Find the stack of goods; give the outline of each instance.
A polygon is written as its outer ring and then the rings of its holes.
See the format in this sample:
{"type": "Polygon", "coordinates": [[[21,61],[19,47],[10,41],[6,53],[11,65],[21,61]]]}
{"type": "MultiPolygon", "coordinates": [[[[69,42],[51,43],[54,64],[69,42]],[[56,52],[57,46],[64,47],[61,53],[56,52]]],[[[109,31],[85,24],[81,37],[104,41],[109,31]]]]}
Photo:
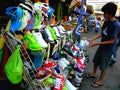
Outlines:
{"type": "Polygon", "coordinates": [[[46,18],[50,18],[54,16],[53,14],[54,10],[53,8],[48,6],[47,4],[40,2],[34,3],[34,4],[28,1],[25,2],[27,3],[20,3],[18,7],[14,6],[12,7],[8,7],[6,10],[6,15],[8,15],[9,19],[10,19],[7,27],[5,31],[1,34],[3,43],[5,43],[3,48],[5,48],[4,51],[1,56],[4,56],[4,58],[1,58],[2,69],[2,73],[3,77],[5,75],[8,80],[14,85],[18,84],[24,81],[27,83],[26,87],[27,89],[38,90],[77,90],[79,85],[82,80],[82,75],[88,61],[88,56],[83,54],[86,52],[84,47],[88,44],[87,40],[81,40],[81,42],[76,42],[74,43],[72,39],[72,29],[67,29],[67,31],[64,27],[64,24],[59,23],[55,25],[51,23],[47,25],[44,22],[46,18]],[[16,69],[12,69],[14,68],[10,67],[17,64],[16,69]],[[6,56],[6,52],[8,53],[6,56]],[[6,58],[6,60],[3,59],[6,58]],[[15,63],[10,63],[13,62],[15,63]]]}

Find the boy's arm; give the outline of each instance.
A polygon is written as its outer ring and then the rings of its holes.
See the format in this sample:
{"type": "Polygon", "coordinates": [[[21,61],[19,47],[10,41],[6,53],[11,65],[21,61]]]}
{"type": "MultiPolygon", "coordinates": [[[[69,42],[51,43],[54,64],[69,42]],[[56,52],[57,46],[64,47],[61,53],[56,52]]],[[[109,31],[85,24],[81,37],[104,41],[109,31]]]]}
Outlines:
{"type": "Polygon", "coordinates": [[[92,41],[101,37],[102,36],[102,32],[99,33],[95,36],[89,39],[88,40],[88,41],[92,41]]]}
{"type": "Polygon", "coordinates": [[[90,47],[92,47],[98,45],[104,45],[113,44],[115,42],[115,38],[111,38],[110,40],[101,42],[91,42],[89,46],[90,47]]]}

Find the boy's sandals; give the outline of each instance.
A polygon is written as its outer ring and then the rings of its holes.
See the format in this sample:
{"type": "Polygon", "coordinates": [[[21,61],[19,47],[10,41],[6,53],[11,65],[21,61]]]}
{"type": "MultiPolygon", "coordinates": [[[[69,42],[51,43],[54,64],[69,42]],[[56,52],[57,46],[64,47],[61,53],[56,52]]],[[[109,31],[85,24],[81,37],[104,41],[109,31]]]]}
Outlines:
{"type": "Polygon", "coordinates": [[[87,78],[95,78],[97,77],[90,74],[88,74],[84,76],[87,78]]]}
{"type": "Polygon", "coordinates": [[[96,88],[102,86],[100,85],[104,85],[102,84],[104,83],[95,82],[91,83],[91,87],[92,86],[96,88]]]}

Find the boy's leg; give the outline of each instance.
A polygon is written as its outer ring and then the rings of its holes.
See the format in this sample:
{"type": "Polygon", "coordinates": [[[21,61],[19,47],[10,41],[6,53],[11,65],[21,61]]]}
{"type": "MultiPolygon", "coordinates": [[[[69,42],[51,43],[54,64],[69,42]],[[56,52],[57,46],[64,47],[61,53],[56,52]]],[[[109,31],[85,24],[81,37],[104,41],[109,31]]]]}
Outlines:
{"type": "Polygon", "coordinates": [[[98,64],[94,64],[93,71],[92,75],[90,76],[95,76],[96,77],[97,70],[98,68],[98,64]]]}
{"type": "Polygon", "coordinates": [[[97,82],[102,83],[103,83],[103,80],[106,74],[106,70],[102,70],[99,78],[97,82]]]}
{"type": "Polygon", "coordinates": [[[106,70],[102,70],[99,78],[98,81],[92,83],[90,84],[94,87],[98,87],[102,85],[103,85],[103,80],[105,76],[106,72],[106,70]]]}

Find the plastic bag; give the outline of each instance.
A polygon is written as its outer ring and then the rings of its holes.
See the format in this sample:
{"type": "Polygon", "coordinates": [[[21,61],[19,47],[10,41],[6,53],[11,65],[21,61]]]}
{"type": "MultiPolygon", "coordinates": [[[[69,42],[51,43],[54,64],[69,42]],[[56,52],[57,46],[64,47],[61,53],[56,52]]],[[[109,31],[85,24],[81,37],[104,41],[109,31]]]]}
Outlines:
{"type": "Polygon", "coordinates": [[[18,45],[16,49],[9,58],[7,62],[6,63],[4,70],[7,77],[11,82],[12,84],[16,84],[20,83],[22,79],[23,69],[23,64],[22,60],[20,56],[20,48],[18,45]]]}

